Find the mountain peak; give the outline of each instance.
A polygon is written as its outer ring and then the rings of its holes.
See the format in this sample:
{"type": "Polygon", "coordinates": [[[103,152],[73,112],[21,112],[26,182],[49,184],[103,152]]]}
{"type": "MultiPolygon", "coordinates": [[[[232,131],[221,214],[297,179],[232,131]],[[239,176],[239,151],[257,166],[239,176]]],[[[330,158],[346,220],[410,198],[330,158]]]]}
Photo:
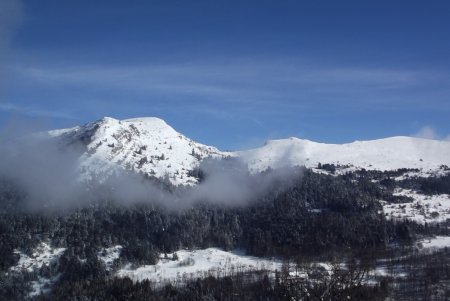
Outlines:
{"type": "Polygon", "coordinates": [[[134,118],[126,119],[122,120],[122,122],[135,123],[143,123],[157,125],[169,125],[163,119],[156,117],[137,117],[139,118],[134,118]]]}
{"type": "Polygon", "coordinates": [[[114,118],[105,116],[105,117],[100,118],[92,122],[90,122],[84,125],[84,126],[95,125],[101,125],[105,124],[118,123],[119,121],[119,120],[114,118]]]}
{"type": "Polygon", "coordinates": [[[94,124],[115,123],[124,123],[131,124],[135,123],[143,125],[152,126],[169,126],[163,119],[156,117],[141,117],[126,119],[117,119],[112,117],[106,116],[89,123],[87,124],[94,124]]]}
{"type": "Polygon", "coordinates": [[[118,121],[118,120],[112,117],[105,116],[99,119],[97,120],[101,122],[114,121],[118,121]]]}
{"type": "Polygon", "coordinates": [[[79,160],[82,179],[87,180],[94,178],[102,179],[107,177],[118,169],[133,171],[161,178],[167,178],[174,184],[195,184],[198,180],[190,174],[191,170],[198,166],[201,160],[207,157],[215,157],[222,158],[230,154],[221,152],[214,147],[201,144],[194,141],[177,132],[162,119],[155,117],[144,117],[120,120],[109,117],[104,117],[93,122],[70,129],[51,131],[49,135],[60,139],[68,145],[81,142],[85,146],[85,150],[79,160]]]}
{"type": "Polygon", "coordinates": [[[177,132],[162,119],[157,117],[144,117],[125,119],[121,120],[110,117],[104,117],[92,122],[88,123],[83,126],[89,128],[93,128],[97,131],[99,128],[120,127],[131,127],[136,129],[140,128],[146,131],[159,131],[163,130],[171,132],[173,134],[177,132]]]}

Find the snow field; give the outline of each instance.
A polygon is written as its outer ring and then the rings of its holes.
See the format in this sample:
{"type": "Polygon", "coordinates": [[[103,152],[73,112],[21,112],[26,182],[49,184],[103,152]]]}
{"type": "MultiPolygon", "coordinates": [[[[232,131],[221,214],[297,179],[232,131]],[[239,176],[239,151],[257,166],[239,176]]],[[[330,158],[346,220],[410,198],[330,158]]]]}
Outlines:
{"type": "Polygon", "coordinates": [[[48,243],[43,242],[32,252],[34,253],[30,256],[16,250],[15,253],[20,255],[19,262],[14,266],[9,269],[12,271],[19,272],[23,270],[30,272],[39,269],[44,266],[48,265],[58,259],[62,255],[66,248],[52,248],[48,243]]]}
{"type": "Polygon", "coordinates": [[[205,249],[192,251],[182,250],[177,251],[178,260],[172,260],[173,254],[168,254],[168,260],[162,256],[161,260],[155,265],[147,265],[132,269],[130,265],[124,267],[117,272],[117,276],[122,277],[128,277],[135,281],[140,281],[147,279],[157,283],[171,282],[191,278],[203,278],[210,275],[216,277],[223,277],[237,272],[241,272],[264,269],[270,271],[280,270],[282,265],[282,261],[259,258],[245,255],[241,252],[228,252],[214,248],[205,249]]]}
{"type": "Polygon", "coordinates": [[[415,200],[410,203],[406,203],[390,204],[382,201],[384,212],[387,218],[396,219],[408,219],[421,224],[428,223],[444,222],[448,219],[450,219],[450,196],[446,194],[429,196],[417,193],[411,190],[403,189],[397,189],[394,193],[394,195],[411,197],[415,200]]]}

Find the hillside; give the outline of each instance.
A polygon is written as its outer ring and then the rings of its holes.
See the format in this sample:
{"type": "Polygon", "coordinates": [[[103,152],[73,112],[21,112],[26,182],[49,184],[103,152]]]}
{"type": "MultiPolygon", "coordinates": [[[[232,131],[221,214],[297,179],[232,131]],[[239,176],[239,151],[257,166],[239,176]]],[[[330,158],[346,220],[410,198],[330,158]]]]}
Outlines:
{"type": "Polygon", "coordinates": [[[255,171],[262,171],[269,167],[274,168],[285,166],[300,165],[313,168],[317,167],[318,163],[327,163],[339,165],[349,165],[349,167],[362,168],[370,170],[393,170],[401,168],[417,168],[425,171],[438,169],[442,165],[450,165],[450,142],[408,137],[393,137],[389,138],[369,141],[357,141],[345,144],[331,144],[319,143],[303,139],[293,138],[268,141],[263,147],[235,153],[248,163],[250,170],[255,171]]]}

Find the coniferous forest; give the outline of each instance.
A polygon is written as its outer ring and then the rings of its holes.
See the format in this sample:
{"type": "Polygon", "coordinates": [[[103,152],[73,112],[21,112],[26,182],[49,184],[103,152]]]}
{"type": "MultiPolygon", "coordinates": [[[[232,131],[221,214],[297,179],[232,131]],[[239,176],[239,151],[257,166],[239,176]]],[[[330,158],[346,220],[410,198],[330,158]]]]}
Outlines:
{"type": "MultiPolygon", "coordinates": [[[[30,299],[31,283],[43,278],[52,280],[41,293],[32,297],[41,300],[295,300],[383,300],[388,297],[398,300],[414,298],[425,300],[445,300],[450,297],[448,287],[450,272],[449,250],[443,249],[436,255],[417,253],[413,247],[418,238],[435,235],[449,235],[448,223],[421,224],[405,219],[390,219],[384,215],[380,200],[395,203],[409,202],[408,198],[392,195],[393,186],[416,187],[428,194],[440,193],[450,188],[449,177],[411,179],[395,182],[392,172],[352,172],[339,175],[317,173],[305,168],[298,168],[284,186],[276,182],[260,197],[242,205],[216,204],[200,199],[189,207],[174,209],[148,202],[125,205],[107,197],[76,208],[54,211],[25,211],[21,205],[27,194],[6,180],[2,181],[0,228],[0,294],[4,300],[30,299]],[[150,280],[134,281],[126,277],[116,277],[115,272],[126,264],[135,266],[154,265],[160,260],[160,254],[169,254],[182,249],[204,249],[212,247],[228,250],[244,249],[246,254],[266,258],[276,258],[283,261],[283,267],[273,273],[266,270],[232,270],[219,277],[210,275],[157,285],[150,280]],[[47,242],[54,248],[65,248],[59,259],[32,271],[11,272],[11,267],[17,264],[21,254],[30,254],[42,242],[47,242]],[[115,259],[112,268],[107,268],[98,255],[101,250],[116,245],[122,246],[119,258],[115,259]],[[368,277],[381,261],[392,271],[381,277],[368,277]],[[326,272],[317,262],[329,262],[331,273],[326,272]],[[394,277],[394,270],[402,268],[405,277],[394,277]],[[293,269],[304,271],[294,276],[290,273],[293,269]]],[[[179,189],[167,183],[158,183],[174,193],[179,189]]],[[[146,177],[145,181],[160,181],[146,177]]]]}

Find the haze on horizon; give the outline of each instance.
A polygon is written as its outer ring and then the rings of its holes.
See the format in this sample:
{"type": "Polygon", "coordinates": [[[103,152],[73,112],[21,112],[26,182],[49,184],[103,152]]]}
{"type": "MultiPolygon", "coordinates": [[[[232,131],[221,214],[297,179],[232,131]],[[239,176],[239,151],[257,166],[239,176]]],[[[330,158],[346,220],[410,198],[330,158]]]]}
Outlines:
{"type": "Polygon", "coordinates": [[[92,2],[83,0],[69,3],[48,0],[38,1],[3,0],[0,5],[0,124],[5,125],[12,116],[43,121],[52,129],[82,124],[106,116],[121,119],[144,116],[156,116],[165,120],[176,129],[195,140],[224,149],[241,149],[260,145],[269,138],[301,137],[322,142],[337,143],[402,135],[412,135],[435,139],[448,139],[450,132],[450,73],[450,4],[446,1],[339,1],[309,2],[287,1],[282,4],[278,1],[198,1],[191,3],[176,1],[136,1],[125,5],[122,1],[92,2]]]}

